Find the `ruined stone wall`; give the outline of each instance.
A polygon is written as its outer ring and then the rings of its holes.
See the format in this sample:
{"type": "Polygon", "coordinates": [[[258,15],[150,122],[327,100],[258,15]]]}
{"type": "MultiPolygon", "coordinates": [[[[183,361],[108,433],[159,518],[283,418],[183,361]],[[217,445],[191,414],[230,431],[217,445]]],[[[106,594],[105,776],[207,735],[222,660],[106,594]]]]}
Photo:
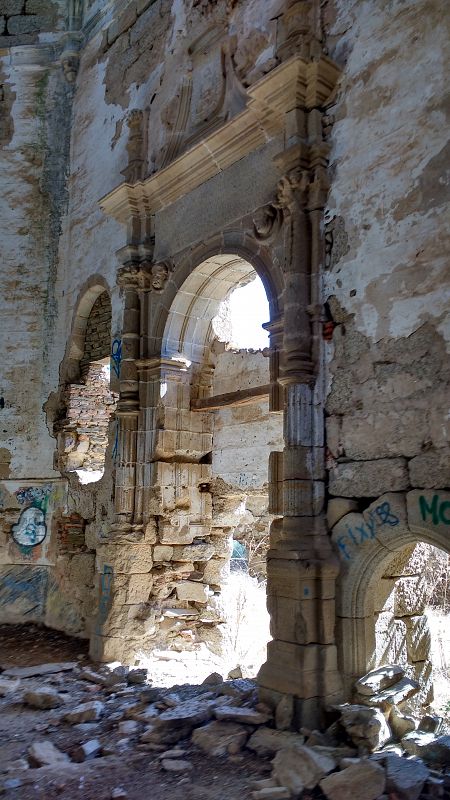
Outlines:
{"type": "Polygon", "coordinates": [[[111,331],[112,313],[111,304],[108,292],[106,291],[99,295],[92,308],[87,321],[87,325],[84,340],[84,351],[82,359],[80,361],[80,370],[82,374],[91,362],[100,361],[105,359],[109,359],[111,351],[111,331]]]}
{"type": "MultiPolygon", "coordinates": [[[[326,4],[326,22],[330,54],[344,67],[336,102],[332,135],[332,182],[327,214],[327,262],[325,293],[335,325],[332,343],[326,346],[328,385],[326,412],[328,459],[329,520],[345,574],[352,573],[352,559],[358,559],[364,573],[361,550],[368,556],[380,538],[387,549],[402,541],[401,517],[393,514],[394,505],[400,512],[406,491],[409,527],[417,538],[429,541],[441,531],[443,543],[450,519],[439,513],[450,478],[450,460],[448,414],[450,332],[447,301],[449,281],[445,223],[450,207],[447,173],[450,162],[448,128],[444,121],[449,111],[444,72],[449,53],[448,20],[444,3],[424,0],[406,4],[389,3],[375,15],[369,4],[336,2],[326,4]],[[386,507],[374,500],[383,494],[386,507]],[[368,509],[363,518],[354,512],[368,509]]],[[[347,635],[351,591],[356,598],[358,579],[355,571],[353,579],[343,577],[338,617],[340,635],[358,649],[357,639],[347,635]]],[[[368,622],[361,618],[361,640],[369,641],[368,622]]],[[[385,663],[393,654],[376,650],[376,661],[385,663]]],[[[367,612],[362,602],[357,613],[363,618],[367,612]]],[[[373,657],[372,644],[366,650],[373,657]]]]}
{"type": "MultiPolygon", "coordinates": [[[[283,449],[282,416],[279,412],[269,413],[269,401],[268,397],[233,406],[222,408],[214,412],[212,468],[213,514],[212,524],[223,528],[235,540],[245,545],[249,556],[249,569],[251,574],[264,576],[266,572],[266,555],[269,544],[269,528],[273,517],[268,511],[268,468],[270,451],[283,449]]],[[[224,351],[217,356],[213,378],[213,395],[241,391],[252,387],[263,386],[269,384],[269,363],[263,352],[239,351],[224,351]]]]}
{"type": "Polygon", "coordinates": [[[56,319],[61,310],[57,298],[57,268],[59,236],[67,202],[65,179],[69,145],[71,96],[61,72],[49,62],[47,48],[40,52],[31,47],[0,51],[0,71],[2,118],[0,145],[0,182],[4,189],[0,201],[2,228],[1,312],[2,316],[2,364],[0,445],[10,454],[10,477],[54,477],[53,464],[54,443],[47,428],[42,406],[51,390],[58,382],[58,363],[52,359],[51,352],[56,319]]]}

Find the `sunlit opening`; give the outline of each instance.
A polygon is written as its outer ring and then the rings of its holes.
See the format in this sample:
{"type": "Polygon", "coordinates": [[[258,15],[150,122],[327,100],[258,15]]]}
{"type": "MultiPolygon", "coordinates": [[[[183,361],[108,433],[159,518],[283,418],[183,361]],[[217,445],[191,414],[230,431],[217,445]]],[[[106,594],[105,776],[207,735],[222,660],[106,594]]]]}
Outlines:
{"type": "Polygon", "coordinates": [[[263,323],[269,322],[270,317],[268,300],[261,280],[257,278],[245,286],[236,288],[227,299],[221,304],[218,315],[213,321],[214,330],[220,341],[226,341],[230,347],[237,349],[248,349],[261,350],[269,346],[269,335],[262,327],[263,323]]]}

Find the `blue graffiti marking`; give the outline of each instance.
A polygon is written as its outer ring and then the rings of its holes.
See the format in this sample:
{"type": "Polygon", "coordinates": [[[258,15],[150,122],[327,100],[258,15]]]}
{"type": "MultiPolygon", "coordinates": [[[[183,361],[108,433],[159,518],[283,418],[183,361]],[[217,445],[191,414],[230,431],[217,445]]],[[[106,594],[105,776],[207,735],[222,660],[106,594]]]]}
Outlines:
{"type": "Polygon", "coordinates": [[[28,548],[37,546],[45,539],[47,532],[44,515],[43,511],[39,508],[32,506],[22,510],[17,524],[12,525],[11,532],[14,541],[20,546],[28,548]]]}
{"type": "Polygon", "coordinates": [[[119,436],[119,421],[120,420],[116,419],[115,428],[115,439],[113,448],[112,453],[112,457],[115,462],[118,454],[119,436]]]}
{"type": "Polygon", "coordinates": [[[400,521],[398,517],[391,511],[389,502],[384,502],[368,513],[369,519],[359,525],[355,525],[353,530],[347,523],[347,531],[337,539],[337,545],[345,560],[351,560],[351,551],[348,549],[351,543],[357,547],[365,541],[369,541],[374,539],[378,528],[385,526],[394,527],[398,525],[400,521]]]}
{"type": "Polygon", "coordinates": [[[120,377],[122,356],[122,340],[117,338],[113,340],[111,354],[112,364],[114,372],[119,379],[120,377]]]}

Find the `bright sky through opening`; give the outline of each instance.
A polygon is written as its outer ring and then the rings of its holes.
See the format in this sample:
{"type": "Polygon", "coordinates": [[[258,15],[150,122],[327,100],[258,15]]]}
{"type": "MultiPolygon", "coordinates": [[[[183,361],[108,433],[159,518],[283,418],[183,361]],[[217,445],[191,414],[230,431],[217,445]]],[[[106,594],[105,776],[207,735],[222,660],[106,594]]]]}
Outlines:
{"type": "Polygon", "coordinates": [[[267,297],[261,280],[257,277],[255,280],[243,287],[236,289],[229,298],[231,317],[232,334],[231,343],[234,347],[241,349],[263,349],[269,346],[269,335],[261,326],[270,319],[267,297]]]}

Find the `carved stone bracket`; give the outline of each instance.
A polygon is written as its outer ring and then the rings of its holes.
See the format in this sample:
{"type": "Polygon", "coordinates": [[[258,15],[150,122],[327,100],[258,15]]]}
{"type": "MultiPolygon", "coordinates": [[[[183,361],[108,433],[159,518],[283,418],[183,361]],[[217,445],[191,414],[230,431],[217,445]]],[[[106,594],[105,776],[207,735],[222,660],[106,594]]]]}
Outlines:
{"type": "Polygon", "coordinates": [[[138,291],[148,292],[153,291],[159,293],[163,291],[167,282],[169,275],[173,268],[173,264],[170,260],[167,260],[154,263],[147,261],[143,261],[139,263],[133,262],[127,264],[119,268],[117,274],[117,285],[127,288],[133,288],[138,291]]]}

